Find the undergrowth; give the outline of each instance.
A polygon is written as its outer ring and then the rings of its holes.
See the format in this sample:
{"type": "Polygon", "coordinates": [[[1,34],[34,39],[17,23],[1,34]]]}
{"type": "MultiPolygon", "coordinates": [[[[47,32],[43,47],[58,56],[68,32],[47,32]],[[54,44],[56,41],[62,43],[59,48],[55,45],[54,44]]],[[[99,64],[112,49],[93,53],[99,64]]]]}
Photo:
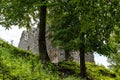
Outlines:
{"type": "MultiPolygon", "coordinates": [[[[76,62],[72,62],[66,61],[60,62],[57,64],[53,64],[49,62],[47,63],[49,64],[44,65],[41,63],[38,55],[34,55],[33,53],[29,51],[25,51],[15,47],[2,40],[0,40],[0,80],[82,80],[84,79],[80,79],[79,75],[80,73],[80,67],[78,63],[76,62]]],[[[88,63],[88,62],[86,63],[87,67],[87,75],[89,79],[94,80],[119,80],[117,74],[114,72],[109,70],[102,66],[99,66],[93,63],[88,63]]]]}

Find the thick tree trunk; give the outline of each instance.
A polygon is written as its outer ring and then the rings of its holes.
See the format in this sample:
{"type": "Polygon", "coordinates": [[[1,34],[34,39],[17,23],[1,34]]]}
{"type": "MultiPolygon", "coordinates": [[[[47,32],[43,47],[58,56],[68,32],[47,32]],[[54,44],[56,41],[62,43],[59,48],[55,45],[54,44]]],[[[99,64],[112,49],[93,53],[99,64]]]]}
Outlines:
{"type": "Polygon", "coordinates": [[[81,37],[81,39],[83,43],[81,44],[80,51],[80,69],[81,73],[80,71],[80,75],[82,78],[86,78],[87,77],[86,72],[85,57],[85,44],[84,46],[85,41],[84,34],[82,34],[81,37]]]}
{"type": "MultiPolygon", "coordinates": [[[[39,45],[39,52],[40,58],[42,62],[42,63],[46,63],[46,62],[50,61],[49,57],[47,53],[46,44],[46,36],[45,38],[46,30],[46,6],[41,6],[40,9],[40,16],[39,20],[40,18],[40,23],[38,24],[39,30],[39,43],[38,41],[39,45]]],[[[44,1],[46,0],[41,0],[44,1]]]]}
{"type": "Polygon", "coordinates": [[[71,55],[70,54],[69,50],[65,50],[65,60],[67,61],[71,61],[72,59],[71,55]]]}

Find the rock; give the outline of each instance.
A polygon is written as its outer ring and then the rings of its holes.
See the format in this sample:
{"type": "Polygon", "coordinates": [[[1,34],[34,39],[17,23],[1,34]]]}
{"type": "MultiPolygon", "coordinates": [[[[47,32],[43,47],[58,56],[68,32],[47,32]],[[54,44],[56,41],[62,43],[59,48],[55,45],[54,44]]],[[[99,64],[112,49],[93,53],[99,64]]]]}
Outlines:
{"type": "MultiPolygon", "coordinates": [[[[23,31],[22,34],[19,44],[19,46],[18,47],[25,50],[29,50],[37,54],[38,54],[39,50],[38,49],[38,34],[39,32],[37,28],[33,28],[31,29],[27,32],[28,31],[23,31]]],[[[51,40],[46,37],[46,44],[47,48],[48,54],[52,63],[59,63],[57,62],[61,61],[65,59],[65,54],[64,50],[60,50],[58,47],[54,47],[54,45],[53,45],[51,40]]],[[[79,52],[77,51],[74,51],[70,52],[72,57],[73,57],[74,60],[79,61],[80,60],[79,57],[79,52]]],[[[85,57],[86,61],[93,62],[94,62],[94,55],[90,53],[88,55],[87,53],[85,57]]],[[[49,34],[52,34],[48,31],[48,27],[47,26],[46,32],[47,32],[46,36],[49,34]]]]}

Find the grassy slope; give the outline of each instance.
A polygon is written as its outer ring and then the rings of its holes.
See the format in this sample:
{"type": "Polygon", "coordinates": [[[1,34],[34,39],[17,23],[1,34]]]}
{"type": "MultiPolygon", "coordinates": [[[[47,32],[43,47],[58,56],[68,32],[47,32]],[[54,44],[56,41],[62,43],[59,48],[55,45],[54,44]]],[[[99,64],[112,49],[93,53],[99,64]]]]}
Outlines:
{"type": "MultiPolygon", "coordinates": [[[[0,40],[0,80],[79,80],[79,64],[75,62],[61,62],[58,64],[53,65],[53,64],[48,63],[45,68],[44,66],[43,68],[43,64],[41,64],[37,55],[33,55],[31,52],[27,52],[19,49],[11,45],[10,45],[2,40],[0,40]]],[[[117,74],[106,69],[102,66],[98,66],[93,63],[87,63],[87,67],[88,77],[92,79],[99,80],[113,80],[117,79],[117,74]]]]}

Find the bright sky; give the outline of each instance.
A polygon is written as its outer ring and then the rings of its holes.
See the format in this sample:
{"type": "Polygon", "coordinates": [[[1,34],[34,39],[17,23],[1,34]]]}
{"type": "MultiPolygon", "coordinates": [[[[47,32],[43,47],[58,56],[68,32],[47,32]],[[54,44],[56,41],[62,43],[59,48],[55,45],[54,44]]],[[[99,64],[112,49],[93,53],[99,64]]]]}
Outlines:
{"type": "MultiPolygon", "coordinates": [[[[13,27],[9,30],[6,30],[4,27],[0,26],[0,38],[1,38],[10,43],[11,43],[12,39],[13,41],[13,45],[17,47],[21,36],[22,31],[26,29],[24,28],[20,29],[16,26],[11,26],[13,27]]],[[[104,65],[106,67],[110,64],[107,62],[107,58],[103,56],[101,56],[98,54],[94,54],[95,57],[94,58],[96,63],[100,65],[104,65]]]]}
{"type": "Polygon", "coordinates": [[[13,46],[14,44],[17,48],[21,35],[22,31],[25,30],[24,28],[20,29],[16,26],[12,26],[12,28],[8,30],[3,27],[0,26],[0,38],[1,38],[10,43],[11,43],[12,39],[13,41],[13,46]]]}

